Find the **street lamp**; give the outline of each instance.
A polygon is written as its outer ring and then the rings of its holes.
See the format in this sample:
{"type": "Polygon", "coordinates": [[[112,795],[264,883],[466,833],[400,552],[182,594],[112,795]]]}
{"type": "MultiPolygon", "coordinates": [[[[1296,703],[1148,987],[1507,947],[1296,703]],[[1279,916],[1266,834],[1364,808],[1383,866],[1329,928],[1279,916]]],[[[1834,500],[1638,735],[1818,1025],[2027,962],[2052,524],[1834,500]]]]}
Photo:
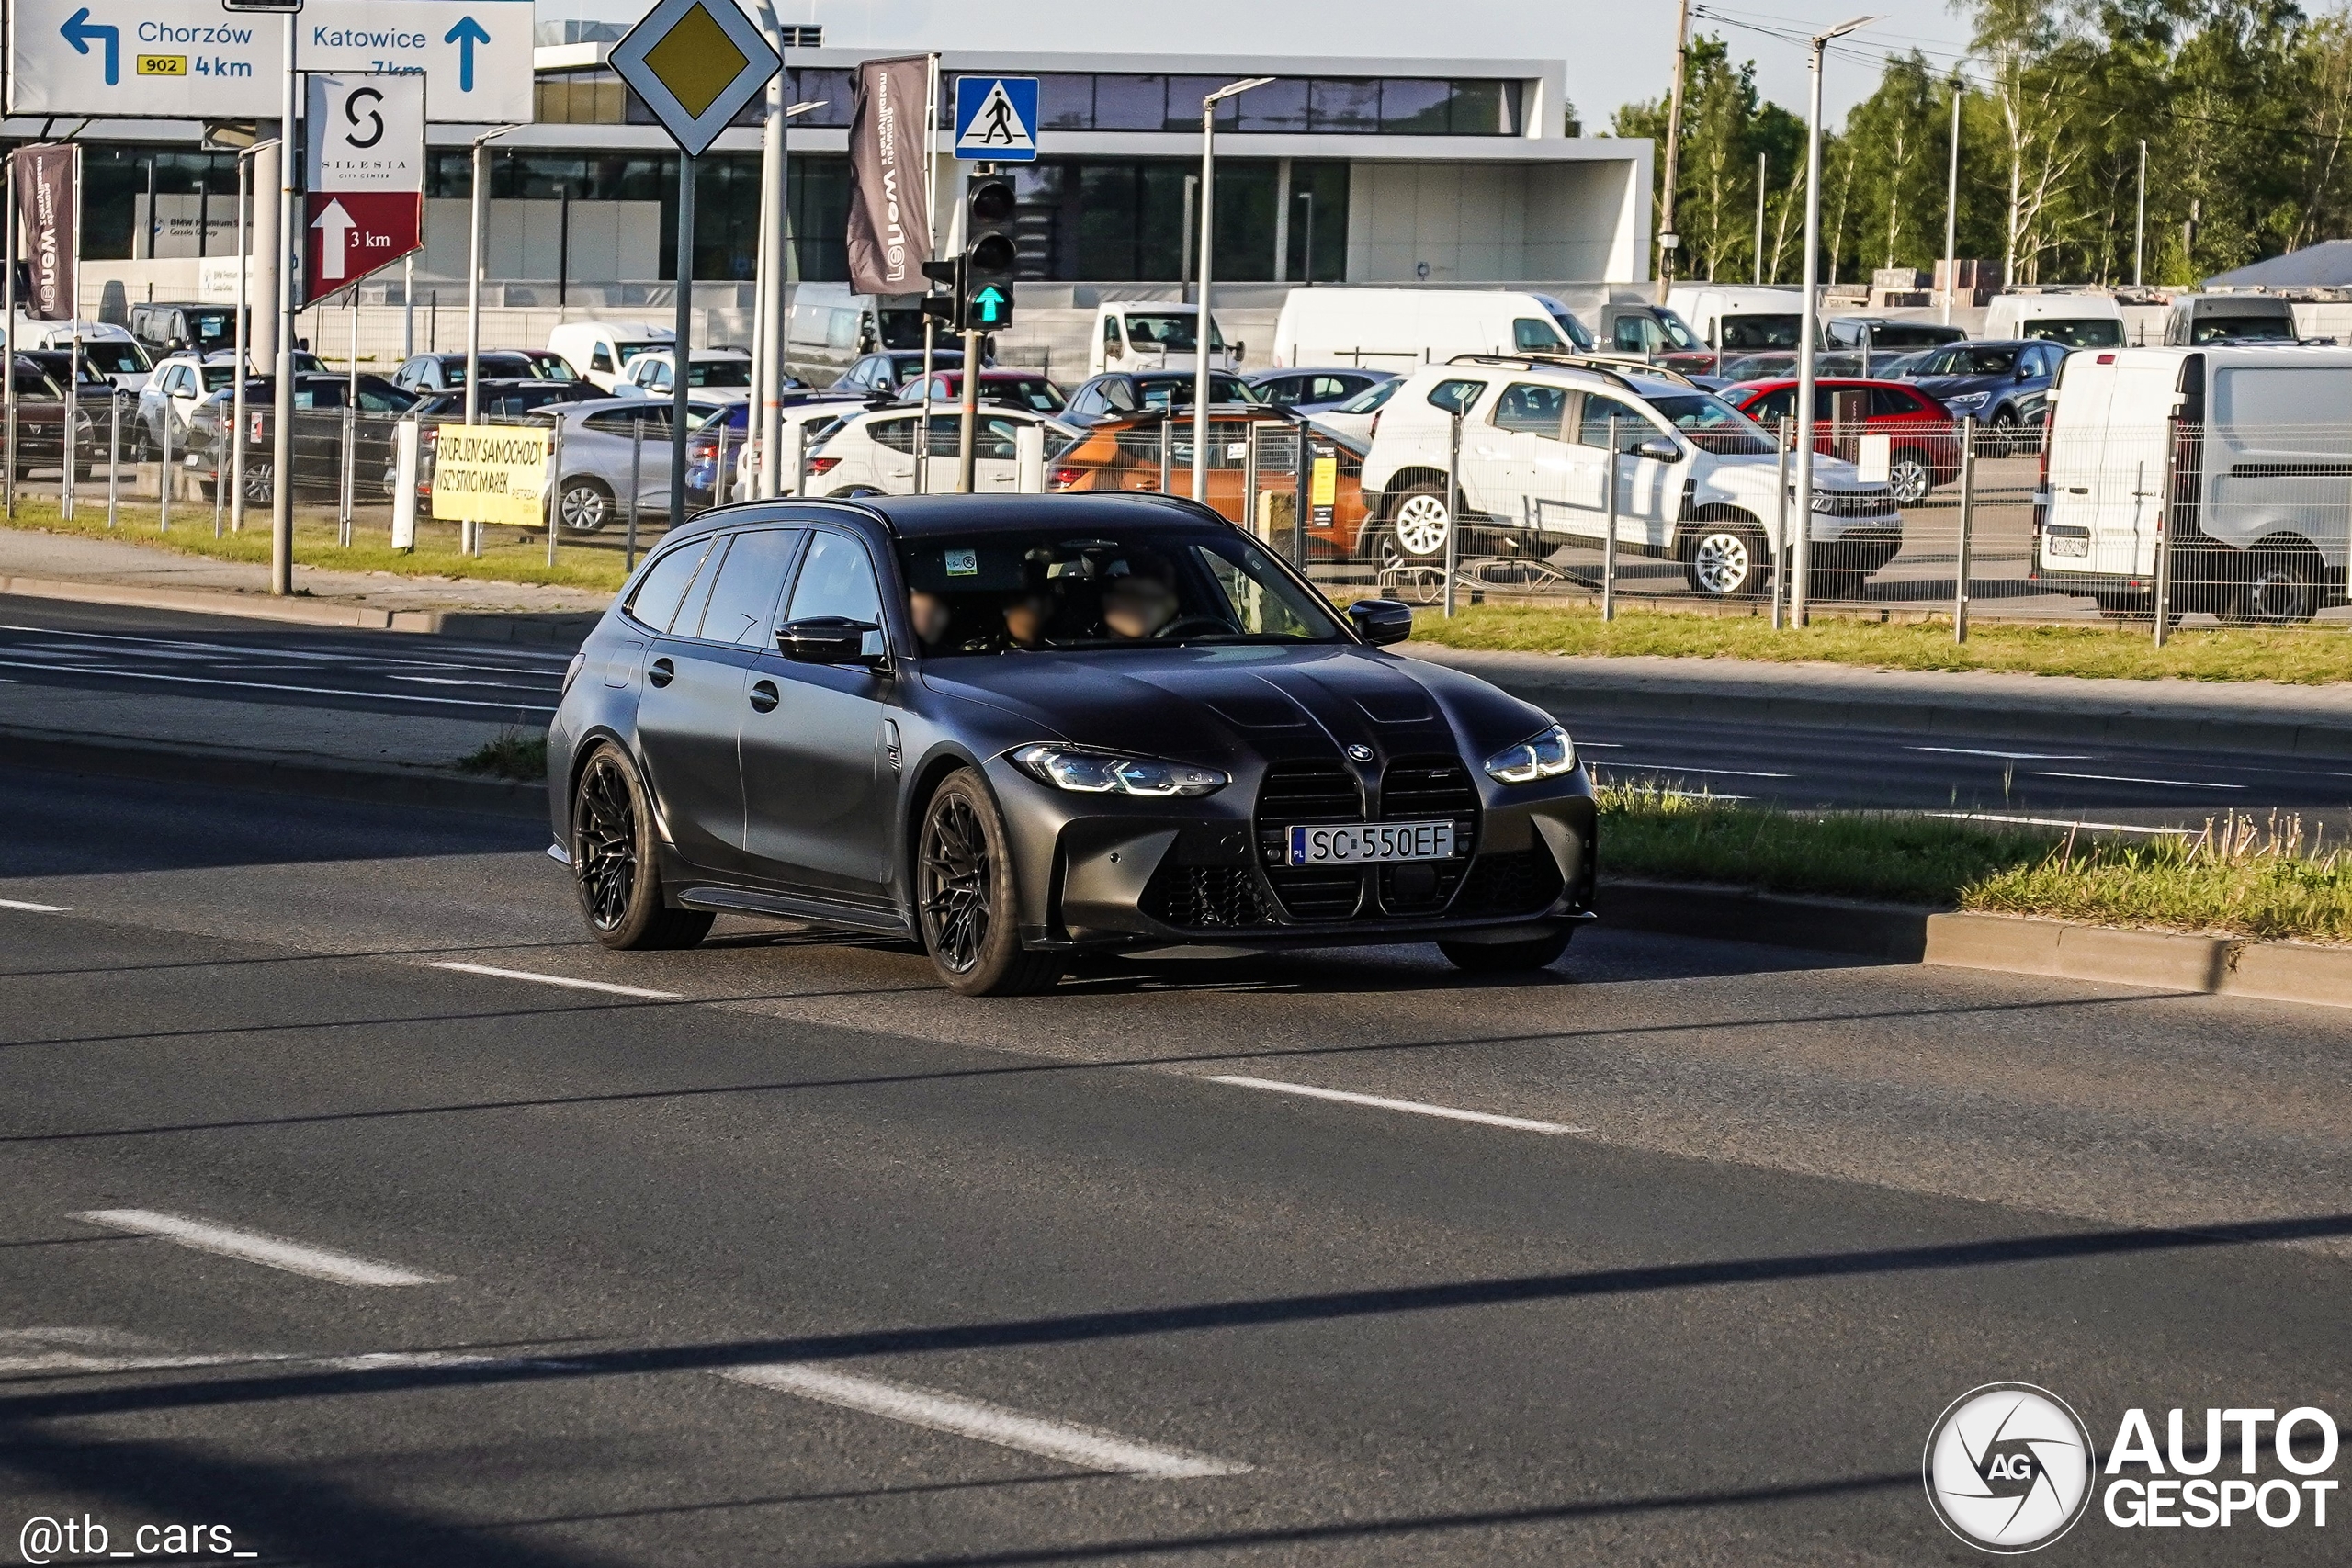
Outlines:
{"type": "MultiPolygon", "coordinates": [[[[252,371],[248,360],[250,347],[249,261],[252,245],[247,234],[253,168],[246,161],[282,144],[277,139],[258,141],[235,154],[238,181],[236,230],[238,248],[232,429],[233,433],[230,466],[232,532],[242,532],[245,505],[243,476],[246,439],[246,384],[252,371]]],[[[216,486],[218,480],[218,454],[216,442],[216,486]]]]}
{"type": "Polygon", "coordinates": [[[1811,555],[1815,431],[1815,400],[1817,378],[1815,342],[1818,331],[1818,273],[1824,51],[1827,43],[1881,19],[1873,16],[1853,17],[1813,38],[1810,43],[1810,107],[1808,128],[1804,248],[1798,373],[1794,512],[1797,530],[1791,572],[1789,602],[1792,625],[1805,625],[1811,555]]]}
{"type": "Polygon", "coordinates": [[[1212,379],[1210,349],[1213,320],[1211,312],[1214,187],[1214,115],[1218,103],[1274,81],[1274,77],[1257,77],[1236,82],[1204,96],[1202,102],[1204,145],[1200,180],[1199,234],[1199,298],[1195,333],[1195,372],[1192,493],[1194,500],[1205,502],[1208,430],[1208,407],[1212,379]]]}
{"type": "MultiPolygon", "coordinates": [[[[464,421],[469,427],[479,422],[480,291],[484,265],[483,252],[489,168],[486,148],[489,142],[523,128],[516,125],[499,126],[474,138],[470,145],[471,186],[464,421]]],[[[461,525],[460,552],[479,553],[480,524],[469,520],[461,525]]]]}
{"type": "MultiPolygon", "coordinates": [[[[762,221],[758,254],[754,343],[753,418],[746,431],[757,455],[752,491],[756,498],[772,498],[781,492],[782,396],[786,379],[783,358],[786,343],[785,299],[788,221],[788,119],[826,106],[827,99],[784,106],[786,70],[780,69],[771,82],[767,125],[763,130],[762,221]]],[[[772,15],[763,6],[763,16],[772,21],[772,15]]]]}

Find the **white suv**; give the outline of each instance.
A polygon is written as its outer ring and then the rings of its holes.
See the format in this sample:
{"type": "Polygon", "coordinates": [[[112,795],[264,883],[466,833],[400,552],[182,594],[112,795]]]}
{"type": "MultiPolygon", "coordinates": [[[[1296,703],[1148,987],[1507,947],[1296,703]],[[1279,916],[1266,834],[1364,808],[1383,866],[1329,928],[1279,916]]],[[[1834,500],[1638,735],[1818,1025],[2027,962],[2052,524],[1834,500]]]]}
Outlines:
{"type": "MultiPolygon", "coordinates": [[[[1781,544],[1777,453],[1771,434],[1707,391],[1670,371],[1589,359],[1466,355],[1411,373],[1382,408],[1362,470],[1363,496],[1378,526],[1367,532],[1371,553],[1384,564],[1428,563],[1442,557],[1452,522],[1446,503],[1451,429],[1456,410],[1462,413],[1461,506],[1467,526],[1502,534],[1513,547],[1543,555],[1575,540],[1600,540],[1607,528],[1610,421],[1617,420],[1618,547],[1681,562],[1693,591],[1724,599],[1763,592],[1781,544]]],[[[1901,520],[1888,485],[1861,481],[1851,463],[1816,455],[1811,552],[1816,595],[1851,591],[1894,555],[1901,546],[1901,520]]]]}

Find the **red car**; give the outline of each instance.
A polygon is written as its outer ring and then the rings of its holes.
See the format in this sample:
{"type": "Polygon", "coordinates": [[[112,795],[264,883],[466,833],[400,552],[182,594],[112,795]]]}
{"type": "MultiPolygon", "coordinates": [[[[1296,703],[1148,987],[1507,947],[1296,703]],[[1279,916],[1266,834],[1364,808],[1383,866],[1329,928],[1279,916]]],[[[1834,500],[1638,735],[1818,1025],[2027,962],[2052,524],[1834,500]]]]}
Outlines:
{"type": "MultiPolygon", "coordinates": [[[[1889,483],[1899,503],[1908,505],[1924,499],[1931,488],[1956,480],[1959,470],[1958,423],[1948,411],[1931,396],[1903,381],[1825,377],[1816,381],[1815,451],[1851,461],[1859,459],[1860,436],[1884,434],[1890,438],[1889,483]]],[[[1770,427],[1796,412],[1797,381],[1782,378],[1735,383],[1717,394],[1749,417],[1770,427]]]]}

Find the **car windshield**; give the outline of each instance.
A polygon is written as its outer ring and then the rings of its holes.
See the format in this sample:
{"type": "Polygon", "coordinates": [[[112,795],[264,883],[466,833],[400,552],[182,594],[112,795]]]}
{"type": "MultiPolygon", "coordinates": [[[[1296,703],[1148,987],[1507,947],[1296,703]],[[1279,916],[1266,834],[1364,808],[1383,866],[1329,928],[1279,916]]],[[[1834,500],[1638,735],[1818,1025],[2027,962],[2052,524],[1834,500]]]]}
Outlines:
{"type": "Polygon", "coordinates": [[[1983,376],[2009,374],[2015,368],[2019,351],[2015,348],[1962,346],[1946,350],[1930,361],[1926,370],[1927,374],[1947,376],[1983,376]]]}
{"type": "Polygon", "coordinates": [[[232,341],[235,330],[233,317],[230,312],[191,312],[186,316],[188,336],[198,346],[206,349],[228,344],[232,341]]]}
{"type": "Polygon", "coordinates": [[[581,378],[568,360],[561,355],[549,351],[528,351],[523,356],[530,367],[528,374],[536,378],[560,382],[576,382],[581,378]]]}
{"type": "Polygon", "coordinates": [[[1801,317],[1794,313],[1785,314],[1726,314],[1721,318],[1720,329],[1723,349],[1729,350],[1794,349],[1798,344],[1802,329],[1801,317]]]}
{"type": "Polygon", "coordinates": [[[985,400],[1046,412],[1057,412],[1067,405],[1057,387],[1042,376],[1016,376],[985,375],[981,383],[985,400]]]}
{"type": "Polygon", "coordinates": [[[1769,455],[1776,451],[1772,439],[1758,426],[1723,400],[1702,392],[1653,394],[1645,400],[1702,450],[1720,455],[1769,455]]]}
{"type": "Polygon", "coordinates": [[[1650,312],[1666,334],[1669,343],[1674,349],[1681,351],[1701,351],[1703,347],[1686,323],[1674,310],[1661,307],[1654,307],[1650,312]]]}
{"type": "MultiPolygon", "coordinates": [[[[1159,314],[1129,313],[1125,317],[1129,343],[1137,347],[1155,347],[1167,352],[1186,353],[1193,351],[1196,345],[1196,318],[1193,312],[1159,314]]],[[[1213,319],[1211,332],[1212,349],[1223,349],[1226,345],[1213,319]]]]}
{"type": "Polygon", "coordinates": [[[203,389],[209,391],[231,385],[235,378],[234,367],[228,365],[208,366],[201,367],[203,389]]]}
{"type": "Polygon", "coordinates": [[[666,349],[670,346],[666,342],[621,342],[615,344],[621,365],[626,366],[639,355],[649,352],[666,349]]]}
{"type": "Polygon", "coordinates": [[[995,656],[1045,650],[1105,652],[1187,644],[1340,643],[1346,634],[1320,596],[1293,581],[1266,550],[1238,532],[1201,528],[1092,528],[1082,534],[1040,526],[1028,529],[906,538],[899,547],[916,623],[938,626],[923,651],[933,656],[995,656]]]}
{"type": "Polygon", "coordinates": [[[689,386],[729,389],[748,388],[751,384],[751,367],[748,360],[730,357],[723,359],[690,361],[688,368],[689,386]]]}
{"type": "Polygon", "coordinates": [[[2235,340],[2291,341],[2298,335],[2290,320],[2268,316],[2209,316],[2195,321],[2191,337],[2195,344],[2235,340]]]}
{"type": "Polygon", "coordinates": [[[2125,345],[2122,321],[2109,318],[2030,320],[2021,324],[2021,336],[2056,342],[2072,348],[2094,348],[2120,347],[2125,345]]]}
{"type": "Polygon", "coordinates": [[[144,373],[151,367],[135,344],[121,340],[82,340],[81,344],[81,362],[85,374],[107,375],[144,373]]]}
{"type": "Polygon", "coordinates": [[[1356,414],[1376,412],[1393,396],[1403,383],[1402,378],[1385,381],[1366,389],[1336,407],[1335,412],[1356,414]]]}
{"type": "MultiPolygon", "coordinates": [[[[1194,389],[1194,378],[1189,374],[1182,376],[1137,377],[1136,387],[1144,408],[1191,407],[1194,389]]],[[[1261,392],[1234,376],[1214,374],[1211,378],[1212,403],[1262,403],[1265,400],[1261,392]]]]}

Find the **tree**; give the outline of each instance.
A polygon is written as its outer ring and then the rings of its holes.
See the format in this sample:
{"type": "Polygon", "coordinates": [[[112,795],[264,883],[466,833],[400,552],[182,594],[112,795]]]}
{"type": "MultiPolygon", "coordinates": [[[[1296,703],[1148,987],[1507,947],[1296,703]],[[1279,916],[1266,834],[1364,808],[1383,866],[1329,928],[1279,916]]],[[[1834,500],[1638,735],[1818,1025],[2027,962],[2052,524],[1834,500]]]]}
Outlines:
{"type": "MultiPolygon", "coordinates": [[[[1803,124],[1779,107],[1762,101],[1755,85],[1753,60],[1734,65],[1722,38],[1705,35],[1690,41],[1687,65],[1678,209],[1683,259],[1677,272],[1711,280],[1747,276],[1755,258],[1751,224],[1756,197],[1756,161],[1762,152],[1772,168],[1786,168],[1803,148],[1803,124]]],[[[1613,119],[1612,134],[1665,140],[1668,104],[1662,98],[1622,107],[1613,119]]],[[[1655,161],[1661,202],[1664,156],[1655,161]]]]}

